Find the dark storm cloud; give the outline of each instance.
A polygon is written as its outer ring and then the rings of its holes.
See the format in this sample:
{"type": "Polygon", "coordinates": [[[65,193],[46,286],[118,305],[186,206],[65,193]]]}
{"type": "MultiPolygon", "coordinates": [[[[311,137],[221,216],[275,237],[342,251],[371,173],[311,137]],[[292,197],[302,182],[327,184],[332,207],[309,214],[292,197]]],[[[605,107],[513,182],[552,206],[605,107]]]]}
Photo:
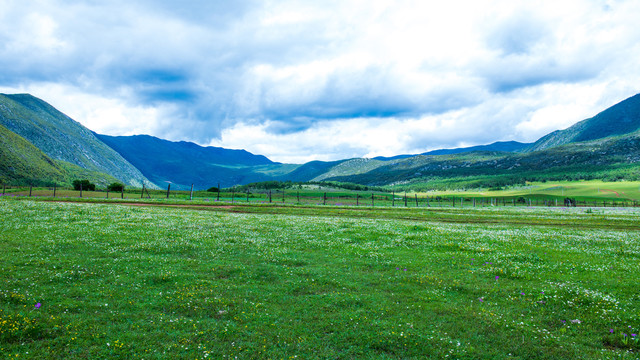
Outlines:
{"type": "MultiPolygon", "coordinates": [[[[397,148],[424,144],[417,122],[424,121],[424,128],[448,129],[440,138],[474,143],[520,136],[516,127],[525,122],[530,130],[535,109],[557,106],[558,96],[545,95],[564,87],[602,88],[606,84],[616,84],[615,94],[628,90],[640,71],[631,59],[637,59],[639,35],[635,21],[640,7],[631,1],[609,2],[606,10],[590,1],[532,3],[496,0],[486,4],[461,1],[440,4],[404,1],[392,5],[380,0],[365,4],[346,1],[311,2],[293,1],[268,2],[258,1],[87,1],[81,2],[5,0],[0,11],[0,88],[33,90],[38,95],[60,99],[60,89],[68,90],[70,102],[81,94],[85,101],[106,102],[121,115],[114,132],[149,131],[154,135],[201,142],[226,141],[220,137],[227,130],[256,126],[266,133],[260,138],[267,142],[282,134],[321,131],[317,124],[362,123],[363,131],[373,122],[378,130],[383,122],[394,123],[398,138],[410,138],[397,148]],[[528,103],[500,118],[494,115],[513,103],[528,103]],[[130,127],[124,120],[128,114],[144,115],[144,120],[132,117],[130,127]],[[410,123],[417,127],[404,129],[410,123]]],[[[97,127],[109,120],[112,108],[96,114],[91,106],[77,111],[77,117],[93,117],[97,127]]],[[[345,149],[374,149],[377,144],[346,145],[345,149]]],[[[73,111],[73,103],[62,104],[73,111]]]]}

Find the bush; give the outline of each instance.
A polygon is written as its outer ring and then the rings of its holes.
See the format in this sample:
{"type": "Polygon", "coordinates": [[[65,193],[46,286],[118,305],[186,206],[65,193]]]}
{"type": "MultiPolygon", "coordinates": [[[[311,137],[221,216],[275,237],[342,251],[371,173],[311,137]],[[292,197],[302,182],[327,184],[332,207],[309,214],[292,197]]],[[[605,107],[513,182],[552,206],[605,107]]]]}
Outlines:
{"type": "Polygon", "coordinates": [[[96,187],[96,185],[85,179],[86,180],[74,180],[73,183],[74,190],[80,191],[78,190],[89,191],[95,191],[96,187]]]}
{"type": "Polygon", "coordinates": [[[114,182],[107,186],[107,190],[110,191],[116,192],[120,192],[124,190],[124,184],[118,183],[119,182],[114,182]]]}
{"type": "Polygon", "coordinates": [[[218,187],[212,187],[208,189],[207,188],[207,192],[217,192],[219,191],[218,187]]]}

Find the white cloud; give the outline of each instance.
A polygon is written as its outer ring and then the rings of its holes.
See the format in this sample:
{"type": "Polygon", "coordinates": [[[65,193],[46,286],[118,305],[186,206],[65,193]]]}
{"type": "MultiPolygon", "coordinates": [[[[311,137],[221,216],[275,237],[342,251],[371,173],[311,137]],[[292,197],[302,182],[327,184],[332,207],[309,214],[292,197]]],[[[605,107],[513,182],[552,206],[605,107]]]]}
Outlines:
{"type": "Polygon", "coordinates": [[[131,1],[81,2],[6,0],[0,10],[0,87],[32,92],[97,132],[119,135],[139,132],[173,139],[246,149],[277,159],[329,159],[422,152],[435,148],[479,144],[502,140],[532,141],[551,130],[564,128],[640,91],[640,45],[640,3],[632,0],[591,1],[587,0],[539,1],[496,0],[485,2],[456,0],[444,2],[364,0],[315,2],[286,0],[275,2],[244,1],[224,2],[198,1],[178,4],[170,1],[131,1]]]}

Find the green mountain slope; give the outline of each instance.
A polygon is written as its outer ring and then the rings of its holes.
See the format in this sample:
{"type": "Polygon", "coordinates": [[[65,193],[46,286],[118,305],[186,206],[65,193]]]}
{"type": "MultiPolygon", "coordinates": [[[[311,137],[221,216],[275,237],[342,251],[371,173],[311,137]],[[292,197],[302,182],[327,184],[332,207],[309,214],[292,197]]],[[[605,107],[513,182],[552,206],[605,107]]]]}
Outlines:
{"type": "Polygon", "coordinates": [[[24,185],[47,186],[55,184],[60,185],[70,185],[74,179],[87,179],[101,187],[118,180],[106,174],[84,169],[72,164],[58,160],[53,160],[25,139],[0,124],[0,183],[11,185],[24,185]]]}
{"type": "Polygon", "coordinates": [[[150,180],[162,187],[166,187],[169,182],[174,189],[189,189],[192,183],[196,189],[206,189],[219,183],[224,187],[238,184],[269,180],[282,174],[281,167],[262,155],[255,155],[243,150],[234,150],[215,147],[203,147],[191,142],[173,142],[146,135],[126,136],[111,136],[96,134],[99,139],[115,150],[123,157],[136,167],[150,180]]]}
{"type": "Polygon", "coordinates": [[[407,186],[416,185],[423,188],[454,187],[484,187],[499,186],[522,183],[535,180],[592,179],[596,178],[609,179],[624,178],[632,180],[640,179],[640,136],[634,134],[585,142],[568,144],[544,150],[521,154],[498,152],[480,152],[450,155],[426,156],[419,156],[390,163],[376,168],[366,173],[343,176],[330,177],[325,180],[350,182],[374,186],[396,184],[407,186]]]}
{"type": "Polygon", "coordinates": [[[12,132],[0,124],[0,180],[3,184],[22,185],[30,184],[39,185],[47,185],[51,183],[60,183],[64,181],[66,172],[62,169],[52,160],[32,144],[20,136],[12,132]]]}
{"type": "Polygon", "coordinates": [[[92,172],[100,172],[109,174],[129,185],[140,186],[146,179],[139,170],[129,163],[116,152],[95,137],[92,132],[43,101],[28,94],[10,95],[0,94],[0,124],[30,142],[52,159],[64,161],[78,166],[92,172]]]}
{"type": "MultiPolygon", "coordinates": [[[[481,151],[490,151],[513,152],[520,152],[529,148],[534,144],[530,143],[523,143],[515,141],[499,141],[486,145],[481,145],[461,148],[445,149],[440,149],[427,152],[418,155],[445,155],[481,151]]],[[[398,155],[390,157],[375,157],[374,160],[397,160],[412,157],[417,155],[398,155]]]]}
{"type": "Polygon", "coordinates": [[[570,143],[588,141],[632,133],[640,129],[640,93],[605,110],[593,117],[579,122],[572,126],[564,130],[555,131],[543,137],[534,143],[527,151],[536,151],[570,143]]]}

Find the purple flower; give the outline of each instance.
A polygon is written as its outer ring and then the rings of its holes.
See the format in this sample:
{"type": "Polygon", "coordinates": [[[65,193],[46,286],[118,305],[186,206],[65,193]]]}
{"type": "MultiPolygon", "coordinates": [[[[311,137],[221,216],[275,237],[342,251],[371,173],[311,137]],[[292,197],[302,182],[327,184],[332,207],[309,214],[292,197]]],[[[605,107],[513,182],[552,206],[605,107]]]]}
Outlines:
{"type": "Polygon", "coordinates": [[[524,296],[526,294],[523,292],[519,293],[524,296]]]}
{"type": "Polygon", "coordinates": [[[636,337],[638,335],[636,334],[631,334],[632,337],[636,337]]]}
{"type": "Polygon", "coordinates": [[[499,278],[499,276],[495,276],[495,280],[498,280],[499,278]]]}
{"type": "Polygon", "coordinates": [[[565,320],[561,320],[561,321],[564,325],[566,322],[565,320]]]}
{"type": "Polygon", "coordinates": [[[39,309],[41,307],[41,303],[39,302],[35,305],[35,309],[39,309]]]}
{"type": "Polygon", "coordinates": [[[478,298],[479,301],[482,302],[484,301],[483,298],[478,298]]]}
{"type": "Polygon", "coordinates": [[[404,267],[403,271],[407,271],[406,267],[405,269],[404,267]]]}
{"type": "Polygon", "coordinates": [[[614,333],[614,329],[610,329],[609,331],[610,333],[614,333]]]}
{"type": "Polygon", "coordinates": [[[399,270],[401,268],[397,267],[396,266],[396,270],[399,270]]]}

